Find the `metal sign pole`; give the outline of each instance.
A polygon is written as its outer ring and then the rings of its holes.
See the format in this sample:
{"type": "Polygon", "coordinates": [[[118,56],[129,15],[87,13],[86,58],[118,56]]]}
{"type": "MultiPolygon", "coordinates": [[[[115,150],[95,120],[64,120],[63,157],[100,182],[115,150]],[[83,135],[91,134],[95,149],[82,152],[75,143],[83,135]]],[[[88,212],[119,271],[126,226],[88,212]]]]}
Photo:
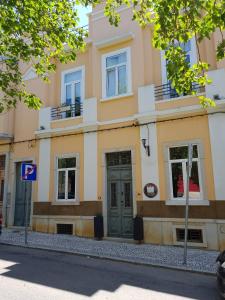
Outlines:
{"type": "Polygon", "coordinates": [[[31,182],[36,181],[37,175],[37,168],[36,164],[31,163],[27,162],[23,162],[21,165],[21,180],[24,181],[25,181],[25,225],[25,245],[29,244],[28,243],[28,234],[29,216],[29,203],[30,198],[28,198],[27,180],[29,182],[31,182]]]}
{"type": "Polygon", "coordinates": [[[27,183],[25,180],[25,245],[29,244],[28,243],[28,204],[27,189],[27,183]]]}
{"type": "Polygon", "coordinates": [[[186,265],[187,265],[187,248],[188,232],[188,228],[189,210],[189,186],[191,174],[192,164],[193,150],[193,146],[194,145],[190,144],[188,146],[188,156],[187,171],[186,190],[186,198],[185,217],[185,229],[184,248],[184,253],[183,264],[186,265]]]}

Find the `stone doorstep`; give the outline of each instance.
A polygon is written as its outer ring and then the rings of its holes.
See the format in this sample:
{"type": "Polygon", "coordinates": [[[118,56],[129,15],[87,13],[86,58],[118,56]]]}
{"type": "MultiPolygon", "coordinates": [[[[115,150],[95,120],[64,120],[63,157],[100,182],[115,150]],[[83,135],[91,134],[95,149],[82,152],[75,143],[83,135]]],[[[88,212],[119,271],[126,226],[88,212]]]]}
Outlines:
{"type": "Polygon", "coordinates": [[[186,271],[192,273],[203,274],[207,275],[216,276],[216,273],[213,271],[204,271],[192,269],[191,267],[181,266],[172,265],[168,265],[157,263],[153,263],[140,261],[136,261],[128,258],[123,258],[113,257],[105,255],[101,255],[87,254],[77,251],[57,249],[53,249],[49,247],[40,245],[39,244],[35,245],[31,245],[27,245],[19,243],[16,243],[4,241],[0,241],[0,244],[14,246],[25,248],[35,249],[42,250],[50,251],[58,253],[69,254],[84,256],[88,258],[104,259],[121,262],[152,267],[156,267],[175,270],[182,271],[186,271]]]}

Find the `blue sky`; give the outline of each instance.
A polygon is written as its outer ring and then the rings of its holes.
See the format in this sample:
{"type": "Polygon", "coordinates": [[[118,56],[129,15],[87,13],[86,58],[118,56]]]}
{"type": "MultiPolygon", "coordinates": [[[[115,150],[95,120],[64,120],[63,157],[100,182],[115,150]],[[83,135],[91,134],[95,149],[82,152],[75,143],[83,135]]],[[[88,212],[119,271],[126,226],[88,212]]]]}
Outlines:
{"type": "Polygon", "coordinates": [[[80,26],[83,26],[88,24],[88,19],[86,15],[87,13],[91,11],[91,7],[87,8],[85,8],[80,6],[78,9],[79,11],[80,22],[80,26]]]}

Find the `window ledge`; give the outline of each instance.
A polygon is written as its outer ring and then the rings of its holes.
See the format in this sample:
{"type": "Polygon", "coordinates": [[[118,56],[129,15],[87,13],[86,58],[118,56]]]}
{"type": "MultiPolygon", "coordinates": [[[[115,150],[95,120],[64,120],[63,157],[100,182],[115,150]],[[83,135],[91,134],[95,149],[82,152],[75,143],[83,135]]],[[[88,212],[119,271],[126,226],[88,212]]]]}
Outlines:
{"type": "Polygon", "coordinates": [[[173,98],[168,98],[154,101],[158,104],[158,103],[162,103],[174,101],[181,101],[185,99],[193,98],[201,96],[205,96],[207,94],[204,92],[200,92],[202,93],[198,93],[195,95],[185,95],[173,98]]]}
{"type": "Polygon", "coordinates": [[[80,205],[80,202],[79,201],[75,201],[61,200],[57,200],[53,202],[52,201],[52,205],[80,205]]]}
{"type": "Polygon", "coordinates": [[[51,120],[51,123],[64,122],[62,121],[71,120],[76,120],[80,118],[80,119],[84,116],[82,115],[80,116],[70,117],[57,119],[53,120],[51,120]]]}
{"type": "MultiPolygon", "coordinates": [[[[189,202],[189,206],[209,206],[210,204],[208,200],[190,200],[189,202]]],[[[166,203],[166,205],[171,206],[169,205],[174,206],[184,206],[186,205],[186,201],[184,200],[167,200],[166,203]]]]}
{"type": "Polygon", "coordinates": [[[123,98],[130,97],[134,95],[133,93],[125,93],[127,94],[123,94],[111,97],[104,98],[100,99],[100,102],[110,101],[113,100],[117,100],[123,98]]]}

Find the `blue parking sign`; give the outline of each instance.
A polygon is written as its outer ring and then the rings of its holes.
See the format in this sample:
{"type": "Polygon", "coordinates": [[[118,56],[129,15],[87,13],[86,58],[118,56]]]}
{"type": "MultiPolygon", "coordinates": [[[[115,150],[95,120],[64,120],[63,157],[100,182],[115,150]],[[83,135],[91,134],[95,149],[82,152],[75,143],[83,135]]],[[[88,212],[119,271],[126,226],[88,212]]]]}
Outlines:
{"type": "Polygon", "coordinates": [[[21,168],[21,179],[24,181],[36,181],[37,175],[37,168],[36,164],[28,163],[22,163],[21,168]]]}

